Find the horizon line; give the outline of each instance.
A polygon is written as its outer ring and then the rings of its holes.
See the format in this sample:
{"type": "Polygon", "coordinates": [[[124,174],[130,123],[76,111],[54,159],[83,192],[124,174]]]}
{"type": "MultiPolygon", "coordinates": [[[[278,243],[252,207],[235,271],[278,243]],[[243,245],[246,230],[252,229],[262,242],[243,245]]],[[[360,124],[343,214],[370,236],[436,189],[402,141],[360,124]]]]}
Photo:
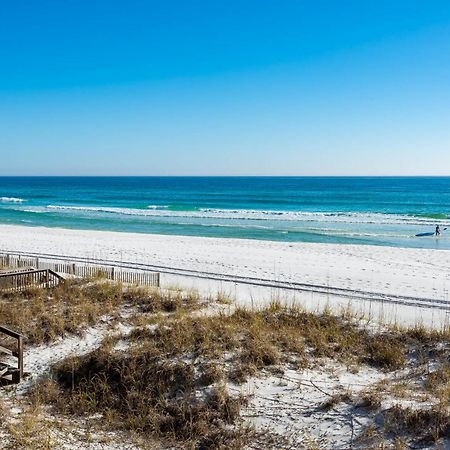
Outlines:
{"type": "Polygon", "coordinates": [[[446,175],[365,175],[0,175],[0,178],[450,178],[450,174],[446,175]]]}

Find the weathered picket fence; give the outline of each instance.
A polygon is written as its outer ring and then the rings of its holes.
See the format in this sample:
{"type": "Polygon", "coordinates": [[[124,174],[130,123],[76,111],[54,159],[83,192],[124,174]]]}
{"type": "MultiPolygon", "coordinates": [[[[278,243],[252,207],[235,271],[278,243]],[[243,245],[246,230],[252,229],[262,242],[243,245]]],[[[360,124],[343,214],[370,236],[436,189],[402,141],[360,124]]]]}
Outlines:
{"type": "Polygon", "coordinates": [[[6,253],[0,253],[0,264],[5,270],[18,268],[25,269],[29,269],[50,270],[58,273],[80,277],[101,277],[125,283],[151,286],[156,287],[160,287],[160,274],[157,272],[153,272],[141,270],[125,270],[119,267],[101,265],[93,263],[91,264],[71,263],[47,257],[35,257],[6,253]]]}

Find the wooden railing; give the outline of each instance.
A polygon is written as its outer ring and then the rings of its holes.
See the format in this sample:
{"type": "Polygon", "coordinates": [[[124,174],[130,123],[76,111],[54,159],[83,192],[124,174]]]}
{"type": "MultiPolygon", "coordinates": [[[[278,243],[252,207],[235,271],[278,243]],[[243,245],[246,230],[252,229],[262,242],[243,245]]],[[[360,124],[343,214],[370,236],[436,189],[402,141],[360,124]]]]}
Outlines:
{"type": "Polygon", "coordinates": [[[50,288],[57,286],[64,278],[60,275],[52,270],[48,269],[34,270],[36,269],[25,269],[27,270],[13,271],[8,271],[4,273],[0,273],[0,291],[7,292],[16,292],[25,290],[33,287],[50,288]]]}
{"type": "Polygon", "coordinates": [[[14,357],[18,359],[17,367],[12,367],[8,364],[4,364],[0,363],[0,381],[16,383],[20,383],[23,377],[24,370],[23,359],[23,337],[22,335],[7,328],[3,326],[0,326],[0,333],[4,334],[11,338],[15,339],[17,342],[16,348],[14,350],[1,346],[0,347],[0,354],[5,354],[10,357],[14,357]]]}
{"type": "MultiPolygon", "coordinates": [[[[160,287],[160,273],[147,270],[126,270],[123,268],[112,265],[110,266],[92,263],[75,263],[53,259],[48,257],[28,256],[6,253],[0,253],[0,265],[6,269],[21,268],[48,269],[54,272],[81,277],[93,277],[100,276],[112,280],[119,281],[124,283],[137,284],[160,287]]],[[[0,273],[6,273],[4,270],[0,273]]]]}

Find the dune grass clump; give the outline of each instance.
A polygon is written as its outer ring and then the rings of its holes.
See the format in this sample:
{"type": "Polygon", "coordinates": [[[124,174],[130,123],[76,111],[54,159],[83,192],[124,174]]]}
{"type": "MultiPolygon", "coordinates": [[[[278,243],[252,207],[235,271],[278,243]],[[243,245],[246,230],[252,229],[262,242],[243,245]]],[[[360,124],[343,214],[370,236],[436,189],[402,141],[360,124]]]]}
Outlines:
{"type": "Polygon", "coordinates": [[[395,405],[383,412],[384,427],[386,433],[394,433],[398,435],[406,434],[413,435],[418,438],[423,442],[437,442],[442,438],[450,438],[450,415],[447,409],[436,406],[426,409],[414,409],[410,407],[403,407],[399,405],[395,405]]]}
{"type": "Polygon", "coordinates": [[[368,390],[370,391],[363,393],[357,405],[359,407],[366,408],[366,409],[375,411],[381,407],[381,394],[372,390],[368,390]]]}
{"type": "Polygon", "coordinates": [[[145,287],[134,286],[127,289],[124,293],[124,301],[131,306],[136,306],[139,313],[148,313],[163,312],[172,313],[182,309],[186,311],[198,308],[201,302],[198,292],[194,291],[187,292],[156,289],[152,289],[145,287]]]}
{"type": "Polygon", "coordinates": [[[325,410],[330,410],[336,406],[341,403],[350,403],[352,400],[351,394],[349,392],[343,391],[344,392],[337,393],[330,396],[326,401],[322,403],[321,408],[325,410]]]}
{"type": "Polygon", "coordinates": [[[449,363],[447,359],[431,373],[427,374],[424,385],[426,390],[434,395],[441,400],[444,404],[450,404],[450,367],[449,363]]]}
{"type": "Polygon", "coordinates": [[[396,337],[388,335],[377,335],[370,338],[367,347],[368,353],[367,355],[363,360],[370,365],[384,369],[393,370],[400,368],[406,363],[406,355],[405,347],[396,337]]]}
{"type": "Polygon", "coordinates": [[[239,417],[240,409],[243,399],[239,397],[232,397],[216,377],[206,379],[203,373],[199,373],[192,362],[163,359],[148,349],[132,352],[128,355],[110,353],[108,348],[104,347],[86,356],[68,359],[54,367],[53,374],[57,384],[48,380],[35,390],[35,395],[47,402],[54,403],[62,411],[68,414],[89,414],[102,412],[112,426],[129,430],[158,439],[164,439],[169,443],[181,443],[198,448],[217,448],[217,442],[224,448],[239,448],[245,434],[242,430],[234,432],[228,426],[235,424],[239,417]],[[206,385],[206,389],[199,388],[206,385]]]}
{"type": "Polygon", "coordinates": [[[201,385],[206,386],[222,381],[224,378],[224,371],[220,364],[216,362],[207,362],[200,366],[200,376],[199,381],[201,385]]]}
{"type": "Polygon", "coordinates": [[[306,312],[296,307],[272,306],[264,310],[251,312],[239,310],[229,319],[241,324],[242,329],[246,336],[242,361],[247,362],[252,359],[256,366],[275,364],[280,359],[279,354],[292,354],[302,357],[311,356],[321,358],[325,357],[344,362],[353,362],[363,363],[389,370],[394,370],[403,366],[405,362],[406,347],[401,338],[391,333],[386,332],[372,333],[358,326],[355,322],[328,314],[318,315],[306,312]]]}

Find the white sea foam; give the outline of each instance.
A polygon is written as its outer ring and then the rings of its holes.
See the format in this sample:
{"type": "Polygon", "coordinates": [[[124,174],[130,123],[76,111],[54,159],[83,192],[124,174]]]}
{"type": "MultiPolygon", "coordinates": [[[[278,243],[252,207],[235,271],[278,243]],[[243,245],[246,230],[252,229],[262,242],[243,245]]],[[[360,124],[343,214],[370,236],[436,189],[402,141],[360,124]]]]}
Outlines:
{"type": "Polygon", "coordinates": [[[5,203],[23,203],[25,200],[21,198],[11,197],[0,197],[0,202],[5,203]]]}
{"type": "Polygon", "coordinates": [[[41,210],[34,208],[36,209],[25,209],[21,210],[24,212],[31,213],[40,214],[49,212],[45,210],[43,210],[45,209],[41,210]]]}
{"type": "Polygon", "coordinates": [[[286,211],[234,209],[225,209],[203,208],[192,211],[170,211],[167,206],[150,205],[147,209],[122,208],[112,207],[80,206],[48,205],[47,209],[53,210],[111,214],[133,216],[198,218],[234,220],[253,220],[303,222],[337,223],[348,224],[379,224],[430,226],[447,224],[449,220],[409,215],[376,213],[352,212],[320,212],[286,211]]]}
{"type": "Polygon", "coordinates": [[[148,205],[147,208],[153,210],[163,209],[167,209],[170,207],[167,205],[148,205]]]}

